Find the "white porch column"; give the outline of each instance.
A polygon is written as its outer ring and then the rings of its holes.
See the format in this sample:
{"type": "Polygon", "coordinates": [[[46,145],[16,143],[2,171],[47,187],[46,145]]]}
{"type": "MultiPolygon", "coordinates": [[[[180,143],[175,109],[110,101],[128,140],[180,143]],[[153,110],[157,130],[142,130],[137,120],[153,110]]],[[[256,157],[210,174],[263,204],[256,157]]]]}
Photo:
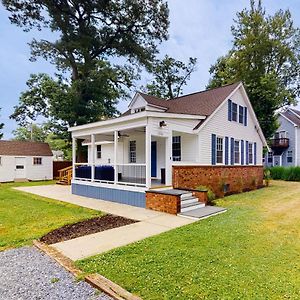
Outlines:
{"type": "Polygon", "coordinates": [[[172,185],[172,131],[170,131],[166,139],[165,144],[165,167],[166,169],[165,174],[166,178],[165,179],[165,183],[167,186],[172,185]]]}
{"type": "Polygon", "coordinates": [[[72,138],[72,179],[75,179],[75,172],[76,156],[76,149],[77,139],[73,137],[72,138]]]}
{"type": "Polygon", "coordinates": [[[117,184],[118,180],[118,172],[117,161],[117,157],[118,149],[117,151],[118,145],[118,131],[114,131],[114,184],[117,184]]]}
{"type": "Polygon", "coordinates": [[[95,176],[95,136],[93,133],[91,136],[91,180],[93,183],[95,176]]]}
{"type": "Polygon", "coordinates": [[[151,187],[151,132],[149,126],[150,125],[146,125],[145,140],[145,154],[146,172],[146,187],[149,188],[151,187]]]}

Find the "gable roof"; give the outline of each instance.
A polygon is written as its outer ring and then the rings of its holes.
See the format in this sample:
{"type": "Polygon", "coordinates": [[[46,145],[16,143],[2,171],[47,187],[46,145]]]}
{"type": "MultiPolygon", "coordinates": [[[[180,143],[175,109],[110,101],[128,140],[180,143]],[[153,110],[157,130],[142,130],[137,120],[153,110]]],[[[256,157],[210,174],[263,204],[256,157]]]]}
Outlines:
{"type": "Polygon", "coordinates": [[[23,156],[53,156],[53,155],[48,143],[37,142],[27,141],[9,141],[1,140],[0,143],[0,155],[9,155],[16,156],[14,155],[23,156]]]}
{"type": "Polygon", "coordinates": [[[291,122],[295,125],[299,126],[300,128],[300,111],[290,108],[289,107],[286,111],[281,113],[281,115],[282,115],[291,122]]]}
{"type": "Polygon", "coordinates": [[[150,105],[158,106],[166,109],[165,112],[170,113],[185,114],[207,116],[211,115],[216,109],[240,84],[240,82],[235,83],[212,89],[198,92],[175,98],[170,100],[166,100],[162,99],[146,94],[139,92],[139,93],[146,101],[150,105]]]}

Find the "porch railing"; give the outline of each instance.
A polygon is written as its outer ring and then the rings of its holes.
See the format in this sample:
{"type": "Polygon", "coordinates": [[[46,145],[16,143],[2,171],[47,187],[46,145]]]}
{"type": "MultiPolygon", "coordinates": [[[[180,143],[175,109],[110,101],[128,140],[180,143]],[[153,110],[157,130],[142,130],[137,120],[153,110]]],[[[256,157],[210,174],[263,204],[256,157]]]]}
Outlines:
{"type": "Polygon", "coordinates": [[[111,164],[100,165],[96,164],[95,165],[86,163],[75,163],[75,170],[74,179],[84,181],[96,182],[109,184],[130,185],[130,186],[145,187],[146,185],[146,164],[117,164],[115,170],[115,165],[111,164]],[[115,178],[115,172],[117,172],[117,176],[115,178]]]}

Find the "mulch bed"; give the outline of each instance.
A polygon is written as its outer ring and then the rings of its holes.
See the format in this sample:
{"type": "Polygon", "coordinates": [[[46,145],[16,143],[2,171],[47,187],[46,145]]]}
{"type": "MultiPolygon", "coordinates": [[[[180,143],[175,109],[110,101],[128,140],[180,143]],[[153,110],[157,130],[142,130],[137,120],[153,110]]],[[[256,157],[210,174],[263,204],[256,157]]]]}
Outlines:
{"type": "Polygon", "coordinates": [[[126,218],[119,216],[107,214],[101,217],[97,217],[76,223],[67,225],[52,231],[42,237],[40,241],[49,245],[56,243],[91,234],[123,226],[131,224],[138,222],[138,221],[126,218]]]}

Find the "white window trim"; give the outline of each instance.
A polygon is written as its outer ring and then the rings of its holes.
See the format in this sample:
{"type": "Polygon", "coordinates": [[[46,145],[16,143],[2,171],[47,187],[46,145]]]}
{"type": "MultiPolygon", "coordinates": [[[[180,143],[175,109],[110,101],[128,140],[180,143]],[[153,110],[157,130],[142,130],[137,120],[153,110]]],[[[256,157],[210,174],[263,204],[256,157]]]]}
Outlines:
{"type": "Polygon", "coordinates": [[[233,153],[234,157],[234,165],[241,165],[241,140],[234,139],[234,149],[233,153]],[[236,163],[235,160],[235,143],[238,142],[239,146],[239,163],[236,163]]]}
{"type": "Polygon", "coordinates": [[[254,143],[252,142],[248,142],[248,149],[247,153],[248,151],[248,156],[247,161],[248,159],[248,165],[254,165],[254,143]],[[252,162],[250,162],[250,153],[249,148],[250,150],[250,145],[252,145],[252,162]]]}
{"type": "Polygon", "coordinates": [[[224,150],[225,146],[224,148],[225,145],[224,140],[225,142],[225,138],[221,136],[216,136],[216,152],[215,150],[216,155],[215,160],[216,158],[215,162],[216,160],[216,165],[225,165],[225,148],[224,150]],[[217,142],[218,138],[221,139],[222,139],[222,163],[218,163],[217,160],[217,142]]]}

